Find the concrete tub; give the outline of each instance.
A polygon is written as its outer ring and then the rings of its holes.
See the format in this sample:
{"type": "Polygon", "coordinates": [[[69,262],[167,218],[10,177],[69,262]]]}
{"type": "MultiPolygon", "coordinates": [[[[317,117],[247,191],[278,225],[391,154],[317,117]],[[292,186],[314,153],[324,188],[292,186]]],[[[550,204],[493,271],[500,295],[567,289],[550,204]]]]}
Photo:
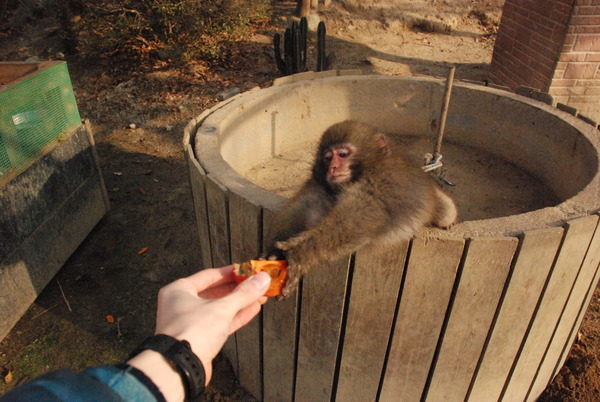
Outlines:
{"type": "MultiPolygon", "coordinates": [[[[516,215],[462,222],[449,231],[428,229],[409,242],[392,247],[369,247],[333,264],[317,268],[306,277],[299,292],[284,301],[266,303],[261,316],[231,338],[225,348],[243,386],[261,400],[401,400],[405,401],[432,400],[535,400],[563,365],[599,278],[600,234],[597,228],[600,203],[598,130],[548,105],[504,91],[466,83],[455,83],[446,128],[446,141],[475,148],[513,164],[546,185],[560,200],[553,206],[516,215]]],[[[204,266],[219,266],[257,256],[272,225],[272,213],[281,205],[283,198],[248,181],[241,175],[258,162],[317,138],[330,124],[350,118],[371,124],[386,132],[434,137],[445,85],[442,79],[347,75],[326,72],[301,74],[278,80],[273,87],[244,93],[220,103],[191,121],[185,130],[184,143],[189,163],[204,266]]]]}

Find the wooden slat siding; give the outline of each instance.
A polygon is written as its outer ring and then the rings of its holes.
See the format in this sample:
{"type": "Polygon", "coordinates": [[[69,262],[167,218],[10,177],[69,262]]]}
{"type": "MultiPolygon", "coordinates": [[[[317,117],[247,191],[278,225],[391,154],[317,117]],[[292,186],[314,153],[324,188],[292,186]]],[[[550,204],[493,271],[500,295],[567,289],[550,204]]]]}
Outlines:
{"type": "Polygon", "coordinates": [[[228,191],[213,175],[209,174],[206,176],[205,185],[210,236],[213,264],[218,267],[231,264],[229,236],[228,196],[228,191]]]}
{"type": "Polygon", "coordinates": [[[208,217],[205,184],[205,178],[206,174],[196,159],[190,144],[186,144],[185,149],[185,153],[190,171],[190,177],[195,213],[197,223],[202,260],[202,268],[214,267],[211,251],[210,242],[210,237],[208,223],[208,217]]]}
{"type": "Polygon", "coordinates": [[[551,228],[540,230],[525,232],[522,239],[505,295],[478,369],[473,380],[473,384],[467,400],[474,402],[489,400],[498,400],[504,385],[497,378],[507,378],[527,329],[529,321],[533,314],[543,288],[552,266],[563,235],[563,228],[551,228]]]}
{"type": "Polygon", "coordinates": [[[547,285],[543,292],[542,298],[525,339],[513,370],[508,378],[505,391],[502,396],[503,401],[523,400],[531,384],[558,321],[557,312],[562,310],[584,258],[595,230],[598,219],[598,216],[590,216],[567,222],[566,227],[566,234],[555,264],[547,285]]]}
{"type": "Polygon", "coordinates": [[[518,243],[517,238],[475,238],[471,240],[467,249],[462,272],[437,360],[434,367],[432,379],[426,397],[426,401],[457,400],[464,400],[500,300],[518,243]]]}
{"type": "Polygon", "coordinates": [[[336,262],[316,267],[309,272],[304,278],[302,288],[300,328],[295,396],[295,401],[303,402],[329,401],[332,396],[343,313],[350,257],[346,257],[336,262]]]}
{"type": "MultiPolygon", "coordinates": [[[[230,191],[228,199],[230,228],[231,261],[240,263],[255,258],[260,254],[261,233],[262,219],[260,207],[230,191]]],[[[236,333],[238,368],[238,379],[250,393],[258,399],[262,401],[261,338],[262,331],[261,324],[261,316],[259,315],[236,333]]]]}
{"type": "MultiPolygon", "coordinates": [[[[214,267],[219,267],[231,264],[229,242],[229,228],[227,190],[213,175],[209,174],[205,176],[205,185],[210,243],[211,247],[211,256],[214,267]]],[[[228,339],[223,348],[223,352],[229,359],[236,374],[238,374],[238,365],[236,339],[235,333],[228,339]]]]}
{"type": "MultiPolygon", "coordinates": [[[[264,395],[264,402],[276,402],[293,401],[294,389],[294,381],[296,357],[296,343],[298,323],[298,292],[295,292],[287,298],[282,300],[271,299],[263,307],[263,361],[264,369],[263,373],[264,395]]],[[[273,227],[273,212],[267,209],[263,209],[263,239],[268,239],[273,227]]]]}
{"type": "Polygon", "coordinates": [[[397,316],[380,396],[380,400],[385,402],[402,400],[404,402],[419,401],[422,395],[446,313],[458,267],[461,261],[465,240],[416,238],[412,242],[397,316]]]}
{"type": "Polygon", "coordinates": [[[401,281],[407,254],[409,242],[406,241],[395,245],[385,246],[377,246],[361,249],[356,255],[351,288],[339,379],[337,386],[336,401],[372,401],[376,399],[392,326],[401,281]]]}
{"type": "Polygon", "coordinates": [[[565,363],[567,359],[576,336],[578,335],[579,329],[583,320],[588,306],[595,293],[597,287],[600,281],[600,265],[597,269],[593,280],[588,291],[584,305],[584,308],[580,312],[576,322],[573,327],[568,341],[562,351],[562,356],[555,366],[553,373],[551,377],[553,379],[558,373],[565,363]]]}
{"type": "Polygon", "coordinates": [[[597,227],[578,276],[564,311],[561,316],[560,321],[554,334],[550,345],[539,368],[538,373],[529,395],[528,400],[534,400],[541,394],[552,378],[557,361],[559,361],[563,350],[570,340],[571,331],[575,330],[574,325],[577,321],[580,313],[584,313],[587,308],[586,300],[590,289],[590,284],[593,280],[600,262],[600,231],[597,227]]]}

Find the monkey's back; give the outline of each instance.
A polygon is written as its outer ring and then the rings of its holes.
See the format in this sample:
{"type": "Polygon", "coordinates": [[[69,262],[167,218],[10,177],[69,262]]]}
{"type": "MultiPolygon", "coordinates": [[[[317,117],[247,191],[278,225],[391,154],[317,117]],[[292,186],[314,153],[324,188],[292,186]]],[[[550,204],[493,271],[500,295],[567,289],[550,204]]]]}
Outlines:
{"type": "Polygon", "coordinates": [[[435,221],[438,195],[436,185],[427,173],[400,155],[391,155],[381,161],[380,165],[372,172],[370,182],[375,193],[380,195],[381,201],[385,208],[390,220],[390,227],[394,230],[411,237],[425,226],[431,225],[435,221]]]}

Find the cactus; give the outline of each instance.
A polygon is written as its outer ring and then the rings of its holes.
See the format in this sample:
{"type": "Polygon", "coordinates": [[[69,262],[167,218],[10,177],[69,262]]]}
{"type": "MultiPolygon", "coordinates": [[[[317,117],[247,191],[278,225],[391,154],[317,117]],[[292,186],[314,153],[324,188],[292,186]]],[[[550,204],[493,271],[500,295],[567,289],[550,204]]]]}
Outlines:
{"type": "MultiPolygon", "coordinates": [[[[281,50],[281,35],[276,33],[273,38],[274,54],[276,64],[280,74],[284,76],[294,74],[300,72],[307,71],[307,54],[308,24],[306,18],[302,17],[299,23],[294,21],[290,27],[286,29],[283,42],[283,56],[281,50]]],[[[325,47],[325,24],[320,21],[318,32],[318,50],[317,71],[322,71],[326,68],[325,47]]]]}
{"type": "Polygon", "coordinates": [[[324,22],[321,21],[318,25],[317,34],[317,71],[324,71],[327,66],[325,48],[326,28],[324,22]]]}

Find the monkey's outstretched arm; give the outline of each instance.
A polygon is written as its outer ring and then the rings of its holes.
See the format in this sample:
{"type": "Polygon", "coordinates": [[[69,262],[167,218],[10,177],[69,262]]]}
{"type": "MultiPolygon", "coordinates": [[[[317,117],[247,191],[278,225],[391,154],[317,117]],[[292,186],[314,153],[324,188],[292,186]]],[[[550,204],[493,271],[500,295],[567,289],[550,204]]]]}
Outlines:
{"type": "Polygon", "coordinates": [[[288,201],[282,210],[276,214],[274,225],[276,232],[272,235],[267,243],[266,252],[266,257],[271,258],[284,259],[284,254],[281,250],[274,245],[278,242],[286,240],[308,229],[316,226],[329,211],[333,204],[334,199],[325,193],[322,186],[318,185],[313,181],[308,181],[295,197],[288,201]]]}
{"type": "Polygon", "coordinates": [[[288,282],[284,291],[285,296],[297,286],[300,277],[310,270],[313,266],[327,262],[333,261],[355,251],[381,233],[389,222],[389,216],[383,203],[360,185],[356,185],[345,192],[327,215],[320,222],[316,227],[304,231],[286,240],[277,242],[274,246],[286,252],[286,257],[290,268],[288,282]]]}

